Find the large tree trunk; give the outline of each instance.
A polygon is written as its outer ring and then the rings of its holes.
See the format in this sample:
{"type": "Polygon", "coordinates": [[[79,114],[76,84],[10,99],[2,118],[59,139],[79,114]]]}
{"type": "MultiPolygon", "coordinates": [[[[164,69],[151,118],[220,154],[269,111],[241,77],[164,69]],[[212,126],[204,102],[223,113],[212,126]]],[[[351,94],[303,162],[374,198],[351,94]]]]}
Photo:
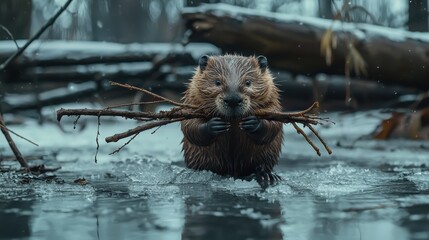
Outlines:
{"type": "Polygon", "coordinates": [[[410,0],[409,3],[409,8],[408,12],[409,18],[408,24],[410,32],[411,31],[415,31],[426,32],[429,30],[428,27],[428,0],[410,0]]]}
{"type": "Polygon", "coordinates": [[[332,5],[331,0],[319,0],[319,11],[318,13],[319,17],[327,19],[332,19],[333,17],[332,5]]]}
{"type": "MultiPolygon", "coordinates": [[[[2,0],[0,3],[0,24],[7,28],[13,35],[15,39],[29,38],[29,35],[31,22],[32,4],[32,0],[7,0],[9,1],[2,0]]],[[[0,39],[10,39],[3,30],[0,30],[0,39]]]]}
{"type": "Polygon", "coordinates": [[[405,86],[410,86],[424,90],[429,89],[429,33],[416,33],[365,24],[358,24],[340,23],[322,19],[283,14],[269,13],[220,4],[189,8],[185,8],[183,16],[187,28],[192,31],[190,41],[210,42],[218,46],[225,52],[249,54],[262,54],[267,56],[271,66],[298,74],[313,75],[318,73],[339,74],[345,74],[345,61],[348,49],[344,39],[349,39],[367,63],[367,79],[392,84],[399,84],[405,86]],[[339,40],[339,46],[333,50],[333,61],[331,66],[327,65],[321,54],[320,45],[323,34],[332,27],[339,40]]]}

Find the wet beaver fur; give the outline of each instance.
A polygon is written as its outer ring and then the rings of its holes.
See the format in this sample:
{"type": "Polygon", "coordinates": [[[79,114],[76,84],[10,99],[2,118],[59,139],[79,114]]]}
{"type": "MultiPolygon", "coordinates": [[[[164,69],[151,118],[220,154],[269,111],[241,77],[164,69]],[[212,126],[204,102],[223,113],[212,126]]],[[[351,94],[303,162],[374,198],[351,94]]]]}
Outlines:
{"type": "Polygon", "coordinates": [[[218,174],[247,180],[256,179],[263,188],[281,179],[271,171],[278,161],[283,140],[282,123],[260,119],[253,115],[259,109],[278,111],[282,110],[279,98],[279,92],[267,67],[267,60],[264,56],[254,57],[247,57],[236,55],[225,55],[223,56],[202,56],[199,61],[199,65],[186,91],[183,99],[185,103],[200,106],[209,113],[209,120],[203,119],[193,119],[182,121],[181,128],[184,135],[183,144],[183,150],[187,167],[197,170],[208,170],[218,174]]]}

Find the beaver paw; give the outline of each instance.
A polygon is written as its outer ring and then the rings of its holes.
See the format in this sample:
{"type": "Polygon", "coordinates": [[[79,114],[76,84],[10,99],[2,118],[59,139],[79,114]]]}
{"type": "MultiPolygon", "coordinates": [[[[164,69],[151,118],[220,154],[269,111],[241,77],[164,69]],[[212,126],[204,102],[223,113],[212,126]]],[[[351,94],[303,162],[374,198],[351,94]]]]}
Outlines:
{"type": "Polygon", "coordinates": [[[252,180],[256,180],[263,190],[265,190],[268,186],[277,184],[278,182],[282,180],[282,178],[278,175],[272,172],[267,170],[263,167],[259,167],[255,173],[245,178],[245,180],[251,181],[252,180]]]}
{"type": "Polygon", "coordinates": [[[242,119],[242,120],[240,123],[240,128],[245,131],[252,133],[255,132],[261,128],[261,121],[255,116],[250,116],[242,119]]]}
{"type": "Polygon", "coordinates": [[[217,117],[213,117],[215,118],[212,118],[204,125],[205,129],[209,135],[215,136],[220,134],[229,130],[230,126],[230,123],[222,121],[221,118],[217,117]]]}

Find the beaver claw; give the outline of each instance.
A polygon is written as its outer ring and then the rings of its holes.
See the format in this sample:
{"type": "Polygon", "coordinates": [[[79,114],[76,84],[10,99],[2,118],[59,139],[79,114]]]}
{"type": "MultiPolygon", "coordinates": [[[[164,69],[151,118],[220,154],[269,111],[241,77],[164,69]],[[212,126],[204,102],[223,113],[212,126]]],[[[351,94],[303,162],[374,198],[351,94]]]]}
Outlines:
{"type": "Polygon", "coordinates": [[[265,190],[268,186],[273,185],[274,185],[283,179],[278,175],[267,170],[263,167],[259,167],[256,172],[245,178],[246,181],[256,180],[263,190],[265,190]]]}
{"type": "Polygon", "coordinates": [[[230,127],[230,123],[222,121],[221,118],[217,117],[213,117],[215,118],[211,118],[208,122],[204,124],[204,127],[208,134],[214,136],[218,135],[221,133],[228,131],[230,127]]]}
{"type": "Polygon", "coordinates": [[[261,121],[255,116],[248,116],[250,117],[243,118],[240,124],[241,129],[247,131],[251,133],[255,132],[261,128],[261,121]]]}

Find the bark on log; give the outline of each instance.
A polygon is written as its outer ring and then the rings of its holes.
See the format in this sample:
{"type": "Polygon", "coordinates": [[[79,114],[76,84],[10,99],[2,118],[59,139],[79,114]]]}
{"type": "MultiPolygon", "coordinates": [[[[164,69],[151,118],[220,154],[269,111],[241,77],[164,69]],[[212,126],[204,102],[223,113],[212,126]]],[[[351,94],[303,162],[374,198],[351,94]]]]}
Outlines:
{"type": "MultiPolygon", "coordinates": [[[[16,68],[41,67],[66,66],[100,64],[108,64],[132,62],[156,62],[161,57],[169,54],[183,57],[182,64],[193,64],[195,59],[198,59],[201,54],[215,54],[219,52],[217,48],[209,44],[189,44],[185,47],[179,44],[164,43],[132,44],[124,44],[104,42],[78,41],[46,40],[46,41],[36,40],[28,47],[24,53],[17,58],[17,60],[11,63],[11,67],[16,68]]],[[[16,47],[12,41],[0,41],[0,63],[16,52],[16,47]]],[[[18,40],[18,45],[22,46],[26,42],[22,40],[18,40]]]]}
{"type": "Polygon", "coordinates": [[[209,42],[219,47],[225,52],[240,52],[244,54],[261,54],[267,56],[269,64],[273,67],[299,74],[311,75],[319,73],[336,74],[344,75],[346,51],[345,38],[350,38],[367,63],[367,78],[389,84],[398,84],[425,90],[429,89],[429,33],[414,33],[402,30],[364,24],[341,23],[323,19],[258,11],[222,4],[215,4],[196,7],[185,8],[182,15],[187,29],[191,30],[190,42],[209,42]],[[340,40],[337,49],[333,49],[333,63],[328,67],[320,52],[321,37],[331,26],[340,40]]]}

